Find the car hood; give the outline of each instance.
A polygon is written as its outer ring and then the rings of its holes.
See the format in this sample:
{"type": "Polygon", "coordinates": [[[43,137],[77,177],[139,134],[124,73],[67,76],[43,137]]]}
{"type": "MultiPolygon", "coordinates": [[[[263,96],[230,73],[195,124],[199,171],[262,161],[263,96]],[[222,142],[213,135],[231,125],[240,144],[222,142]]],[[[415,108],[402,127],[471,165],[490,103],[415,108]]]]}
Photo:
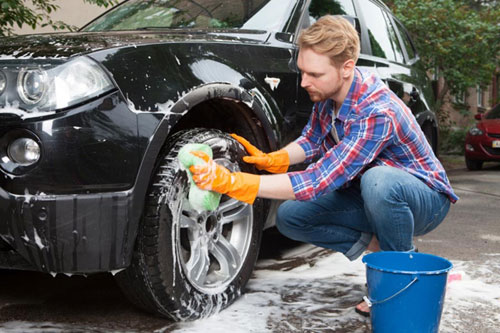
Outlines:
{"type": "Polygon", "coordinates": [[[483,119],[481,122],[485,130],[489,133],[500,134],[500,119],[483,119]]]}
{"type": "Polygon", "coordinates": [[[153,30],[147,31],[107,32],[90,33],[82,32],[25,35],[1,38],[0,49],[0,60],[46,59],[64,59],[74,56],[104,49],[124,47],[126,46],[156,43],[169,43],[189,41],[245,43],[262,43],[267,39],[268,33],[264,31],[248,30],[224,30],[214,31],[192,30],[153,30]]]}

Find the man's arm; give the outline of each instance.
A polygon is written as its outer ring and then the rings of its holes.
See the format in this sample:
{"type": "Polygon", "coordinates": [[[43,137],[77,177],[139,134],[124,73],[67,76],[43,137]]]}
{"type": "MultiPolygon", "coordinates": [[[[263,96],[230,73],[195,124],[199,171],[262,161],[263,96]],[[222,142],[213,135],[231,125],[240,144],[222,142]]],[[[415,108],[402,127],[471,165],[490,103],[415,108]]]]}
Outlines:
{"type": "Polygon", "coordinates": [[[304,162],[306,158],[305,152],[303,148],[298,144],[294,141],[293,141],[283,148],[284,149],[288,152],[290,163],[290,165],[298,164],[304,162]]]}
{"type": "MultiPolygon", "coordinates": [[[[281,174],[271,175],[261,175],[259,189],[257,196],[260,197],[269,199],[294,200],[295,196],[289,176],[285,173],[281,174]]],[[[305,153],[301,146],[295,142],[292,142],[283,148],[289,153],[290,165],[298,164],[304,162],[306,158],[305,153]]]]}
{"type": "Polygon", "coordinates": [[[293,189],[292,184],[288,175],[286,174],[277,174],[275,175],[261,175],[259,188],[257,196],[260,197],[270,199],[293,200],[295,199],[295,195],[293,189]]]}
{"type": "Polygon", "coordinates": [[[209,155],[202,151],[194,151],[190,153],[193,159],[196,157],[207,163],[194,164],[193,160],[189,162],[190,166],[189,169],[192,174],[193,180],[199,188],[213,191],[224,194],[241,201],[252,204],[257,196],[275,199],[293,199],[295,198],[292,186],[289,178],[287,174],[282,174],[262,176],[243,172],[231,172],[224,167],[214,162],[209,155]]]}
{"type": "Polygon", "coordinates": [[[236,134],[232,133],[231,136],[241,144],[244,146],[249,155],[242,158],[247,163],[254,164],[257,169],[261,170],[265,170],[271,173],[279,174],[286,172],[291,164],[295,164],[303,162],[306,158],[306,154],[303,148],[298,144],[294,142],[279,150],[268,153],[265,153],[253,145],[246,139],[236,134]]]}
{"type": "MultiPolygon", "coordinates": [[[[207,163],[203,165],[191,166],[190,169],[193,175],[193,179],[199,188],[226,194],[239,200],[252,204],[256,196],[269,199],[293,200],[295,197],[291,181],[287,173],[271,175],[257,175],[240,172],[236,172],[232,173],[228,170],[218,165],[207,155],[202,152],[192,152],[192,154],[202,159],[207,163]]],[[[290,164],[297,164],[303,162],[306,158],[305,152],[301,146],[294,141],[283,148],[290,158],[290,164]]]]}

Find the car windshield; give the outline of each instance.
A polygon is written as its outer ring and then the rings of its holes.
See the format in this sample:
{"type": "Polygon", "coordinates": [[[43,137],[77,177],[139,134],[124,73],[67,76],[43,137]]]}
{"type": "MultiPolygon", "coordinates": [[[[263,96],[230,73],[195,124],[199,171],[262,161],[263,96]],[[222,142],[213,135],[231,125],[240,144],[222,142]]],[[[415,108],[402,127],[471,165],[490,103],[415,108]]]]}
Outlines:
{"type": "Polygon", "coordinates": [[[295,0],[242,0],[238,1],[216,0],[131,0],[123,3],[92,22],[83,28],[82,31],[138,30],[152,28],[161,28],[176,29],[180,28],[203,29],[248,29],[272,31],[279,31],[286,22],[296,2],[295,0]]]}
{"type": "Polygon", "coordinates": [[[486,119],[500,119],[500,104],[499,104],[494,107],[488,112],[486,113],[485,118],[486,119]]]}

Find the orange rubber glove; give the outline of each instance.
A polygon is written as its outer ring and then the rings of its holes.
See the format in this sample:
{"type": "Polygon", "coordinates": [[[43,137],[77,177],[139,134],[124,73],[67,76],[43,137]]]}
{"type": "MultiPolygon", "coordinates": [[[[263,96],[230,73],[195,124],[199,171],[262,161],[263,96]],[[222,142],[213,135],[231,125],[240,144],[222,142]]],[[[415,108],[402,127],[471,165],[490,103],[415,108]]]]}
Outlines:
{"type": "Polygon", "coordinates": [[[272,173],[286,173],[290,164],[289,156],[288,152],[284,149],[269,153],[265,153],[261,151],[244,138],[233,133],[231,136],[243,145],[247,151],[251,156],[247,156],[243,157],[243,160],[248,163],[255,165],[257,169],[261,170],[265,170],[272,173]]]}
{"type": "Polygon", "coordinates": [[[192,165],[189,169],[192,174],[193,180],[199,188],[225,194],[235,199],[251,204],[255,201],[260,185],[260,176],[248,173],[238,172],[231,172],[224,167],[216,163],[205,153],[201,151],[194,151],[190,153],[204,160],[207,163],[196,165],[192,165]]]}

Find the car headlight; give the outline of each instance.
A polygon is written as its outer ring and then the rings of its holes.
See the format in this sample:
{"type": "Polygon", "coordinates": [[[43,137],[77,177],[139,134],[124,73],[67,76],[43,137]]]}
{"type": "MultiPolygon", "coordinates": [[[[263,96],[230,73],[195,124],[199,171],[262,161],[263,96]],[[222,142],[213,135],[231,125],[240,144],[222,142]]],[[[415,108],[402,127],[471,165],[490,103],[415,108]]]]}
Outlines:
{"type": "Polygon", "coordinates": [[[30,105],[36,104],[42,101],[48,87],[47,82],[47,75],[45,71],[41,69],[28,69],[24,68],[19,72],[18,79],[18,86],[17,84],[18,93],[22,101],[27,104],[30,105]]]}
{"type": "Polygon", "coordinates": [[[65,108],[83,101],[87,99],[95,97],[113,88],[113,84],[101,68],[93,61],[87,58],[81,58],[69,63],[61,69],[54,79],[54,92],[51,97],[54,98],[53,103],[56,109],[65,108]]]}
{"type": "Polygon", "coordinates": [[[469,130],[469,134],[473,136],[476,136],[483,135],[483,130],[482,132],[479,128],[475,127],[473,127],[469,130]]]}
{"type": "Polygon", "coordinates": [[[63,109],[80,103],[91,98],[96,97],[110,90],[114,87],[112,82],[101,67],[94,61],[86,57],[80,57],[63,64],[48,69],[36,68],[24,68],[19,72],[17,86],[17,90],[20,98],[26,104],[41,111],[63,109]]]}

